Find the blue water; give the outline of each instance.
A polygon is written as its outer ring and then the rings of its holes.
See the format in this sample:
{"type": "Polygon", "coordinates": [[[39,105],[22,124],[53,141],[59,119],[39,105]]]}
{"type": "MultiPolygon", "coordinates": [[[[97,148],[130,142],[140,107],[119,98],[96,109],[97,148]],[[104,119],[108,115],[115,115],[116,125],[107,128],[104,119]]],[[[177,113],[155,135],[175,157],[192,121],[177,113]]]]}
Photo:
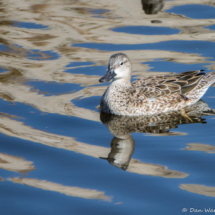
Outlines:
{"type": "Polygon", "coordinates": [[[211,25],[204,28],[206,28],[211,30],[215,30],[215,24],[213,25],[211,25]]]}
{"type": "Polygon", "coordinates": [[[117,32],[135,34],[152,35],[166,35],[177,34],[181,31],[180,30],[166,27],[160,27],[142,26],[124,26],[126,27],[122,27],[111,29],[112,31],[117,32]]]}
{"type": "Polygon", "coordinates": [[[214,19],[215,17],[215,8],[211,6],[207,5],[193,4],[189,4],[191,5],[182,5],[176,6],[168,10],[166,10],[166,12],[171,13],[173,13],[186,16],[187,17],[194,19],[214,19]]]}
{"type": "MultiPolygon", "coordinates": [[[[70,3],[66,5],[60,2],[57,6],[52,4],[53,11],[64,10],[56,14],[46,5],[30,5],[28,13],[36,7],[36,11],[32,12],[32,17],[42,15],[41,24],[34,23],[33,18],[26,22],[19,21],[19,15],[14,25],[2,30],[4,38],[8,39],[8,44],[0,44],[0,54],[2,58],[0,69],[0,176],[0,200],[1,214],[6,215],[36,215],[41,214],[66,215],[70,214],[83,215],[117,214],[122,215],[156,215],[188,214],[191,208],[201,209],[208,208],[214,208],[214,183],[215,173],[214,168],[215,154],[206,152],[201,148],[197,150],[184,150],[191,144],[202,144],[205,148],[208,144],[212,150],[215,145],[214,139],[215,115],[202,116],[202,121],[207,123],[192,123],[188,120],[185,124],[158,124],[175,133],[174,137],[168,134],[158,135],[152,133],[132,132],[131,136],[136,144],[127,170],[125,171],[112,165],[106,160],[98,158],[110,155],[114,132],[141,129],[148,126],[142,124],[136,119],[131,127],[128,121],[118,120],[112,125],[110,120],[105,124],[99,119],[100,115],[98,108],[102,94],[109,83],[101,83],[95,81],[107,72],[108,57],[117,52],[127,52],[135,62],[136,66],[141,63],[147,65],[149,69],[143,72],[172,72],[176,73],[202,69],[206,72],[213,72],[215,58],[214,56],[215,44],[212,33],[207,41],[193,40],[181,40],[179,30],[169,26],[164,27],[128,26],[115,28],[116,24],[125,23],[126,19],[139,20],[139,15],[131,14],[132,8],[128,8],[126,3],[121,5],[120,12],[124,17],[120,17],[106,2],[103,9],[98,3],[94,9],[90,1],[81,6],[74,2],[70,6],[83,8],[80,13],[66,10],[70,3]],[[152,43],[128,44],[119,44],[121,33],[148,35],[173,35],[176,39],[163,42],[152,43]],[[6,167],[1,153],[26,161],[32,162],[34,169],[22,172],[15,170],[18,165],[12,158],[6,167]],[[147,57],[147,62],[140,50],[147,50],[148,54],[152,50],[176,52],[181,59],[172,59],[164,55],[160,58],[147,57]],[[37,29],[47,30],[42,34],[54,35],[56,40],[46,39],[47,44],[38,47],[30,38],[34,36],[37,29]],[[197,188],[192,192],[179,188],[189,184],[206,186],[210,192],[200,193],[197,188]],[[105,38],[112,35],[111,30],[108,34],[101,31],[107,25],[114,33],[114,43],[106,42],[105,38]],[[86,197],[93,190],[97,191],[108,197],[112,197],[110,201],[101,200],[97,194],[86,197]],[[15,177],[19,179],[32,179],[32,185],[11,182],[15,177]],[[86,189],[73,195],[68,195],[73,187],[86,189]],[[20,76],[13,75],[13,69],[19,70],[20,76]],[[52,183],[65,186],[58,189],[52,183]],[[11,70],[11,74],[5,76],[4,72],[11,70]],[[48,27],[48,22],[52,22],[53,28],[48,27]],[[193,54],[200,60],[192,60],[193,54]],[[77,41],[76,33],[81,35],[77,41]],[[13,26],[17,28],[15,35],[13,26]],[[44,21],[47,15],[49,21],[44,21]],[[70,109],[66,107],[70,102],[70,109]],[[175,127],[170,130],[169,125],[175,127]],[[12,98],[9,102],[7,96],[12,98]],[[171,177],[174,172],[176,177],[171,177]]],[[[208,5],[178,5],[165,12],[184,15],[193,19],[215,19],[215,8],[208,5]]],[[[215,109],[215,88],[211,86],[202,99],[210,108],[215,109]]],[[[160,12],[152,18],[164,21],[165,13],[160,12]]],[[[143,13],[145,18],[149,24],[152,16],[143,13]]],[[[131,2],[137,7],[141,7],[141,2],[131,2]]],[[[16,10],[20,16],[27,11],[16,10]]],[[[207,29],[215,30],[212,23],[207,29]]],[[[169,15],[173,23],[175,15],[169,15]]],[[[119,153],[124,150],[118,149],[114,153],[119,153]]],[[[132,76],[132,81],[140,77],[132,76]]],[[[167,0],[164,4],[171,4],[167,0]]]]}
{"type": "Polygon", "coordinates": [[[200,64],[190,64],[176,63],[171,61],[167,61],[160,59],[156,59],[153,61],[143,63],[146,64],[150,67],[152,67],[147,71],[154,71],[156,67],[156,71],[161,72],[173,72],[178,73],[188,71],[200,70],[204,70],[210,72],[210,69],[206,67],[211,64],[198,63],[200,64]]]}
{"type": "Polygon", "coordinates": [[[173,41],[168,41],[156,43],[138,44],[131,45],[123,44],[110,44],[92,43],[72,44],[73,47],[81,47],[91,49],[96,49],[102,51],[113,51],[117,52],[129,50],[165,50],[177,52],[184,52],[188,53],[199,54],[204,57],[209,57],[210,59],[214,59],[214,54],[215,42],[207,41],[193,41],[171,40],[173,41]]]}
{"type": "Polygon", "coordinates": [[[88,12],[92,14],[94,14],[94,16],[92,17],[99,18],[104,18],[106,17],[102,14],[108,13],[109,11],[110,10],[102,9],[94,9],[90,8],[92,9],[87,9],[87,13],[88,12]]]}
{"type": "Polygon", "coordinates": [[[28,53],[28,59],[33,60],[54,60],[59,58],[59,54],[55,52],[49,50],[49,51],[32,50],[31,50],[29,50],[28,53]],[[41,54],[45,54],[47,57],[47,59],[43,59],[43,55],[41,54]]]}
{"type": "Polygon", "coordinates": [[[82,89],[84,88],[77,84],[67,83],[53,82],[49,82],[33,81],[29,81],[24,84],[31,86],[31,90],[33,91],[37,91],[39,93],[37,94],[42,94],[46,96],[50,96],[59,95],[67,93],[71,93],[82,89]]]}
{"type": "Polygon", "coordinates": [[[44,60],[55,60],[59,58],[61,56],[58,53],[51,50],[46,51],[42,51],[37,49],[31,49],[27,50],[22,48],[24,47],[16,44],[12,44],[11,47],[8,47],[8,46],[4,44],[0,44],[0,49],[1,51],[5,51],[11,53],[9,52],[14,52],[13,48],[12,48],[13,46],[16,47],[20,48],[27,56],[27,59],[31,60],[35,60],[39,61],[44,60]]]}
{"type": "Polygon", "coordinates": [[[73,62],[69,63],[66,67],[72,67],[85,66],[89,66],[95,64],[92,62],[73,62]]]}
{"type": "Polygon", "coordinates": [[[35,29],[42,29],[47,30],[48,28],[49,27],[41,24],[39,24],[28,22],[21,22],[13,21],[13,22],[12,26],[20,28],[35,29]]]}
{"type": "Polygon", "coordinates": [[[8,47],[6,45],[1,43],[0,45],[0,49],[1,51],[6,49],[8,47]]]}
{"type": "Polygon", "coordinates": [[[2,68],[0,68],[0,73],[2,73],[8,70],[5,70],[7,69],[2,68]]]}
{"type": "Polygon", "coordinates": [[[73,104],[76,106],[84,108],[84,107],[88,107],[88,109],[96,111],[98,111],[98,110],[95,105],[95,104],[99,104],[100,102],[100,98],[101,100],[100,96],[93,96],[95,97],[85,98],[84,99],[82,98],[74,100],[72,100],[73,104]]]}

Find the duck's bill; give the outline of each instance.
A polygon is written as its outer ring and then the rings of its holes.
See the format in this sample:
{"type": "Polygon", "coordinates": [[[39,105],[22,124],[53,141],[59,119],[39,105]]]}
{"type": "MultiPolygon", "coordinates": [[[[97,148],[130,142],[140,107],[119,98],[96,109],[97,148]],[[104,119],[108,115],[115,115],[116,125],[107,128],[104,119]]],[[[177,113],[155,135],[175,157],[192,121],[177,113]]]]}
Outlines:
{"type": "Polygon", "coordinates": [[[101,159],[106,160],[110,162],[114,162],[115,159],[113,158],[111,158],[99,157],[101,159]]]}
{"type": "Polygon", "coordinates": [[[102,77],[99,81],[99,82],[104,83],[108,82],[113,79],[116,75],[114,71],[114,69],[109,69],[105,76],[102,77]]]}

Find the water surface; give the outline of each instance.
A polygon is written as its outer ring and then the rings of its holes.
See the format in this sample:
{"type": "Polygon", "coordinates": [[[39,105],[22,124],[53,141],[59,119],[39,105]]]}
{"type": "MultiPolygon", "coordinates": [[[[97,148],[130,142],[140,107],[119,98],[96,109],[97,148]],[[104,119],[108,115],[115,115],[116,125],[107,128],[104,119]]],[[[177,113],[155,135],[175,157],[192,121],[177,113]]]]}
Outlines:
{"type": "Polygon", "coordinates": [[[166,27],[161,27],[137,26],[127,26],[125,27],[121,27],[113,29],[111,29],[115,32],[123,32],[133,34],[153,35],[167,35],[176,34],[180,32],[180,30],[176,29],[174,29],[166,27]]]}
{"type": "Polygon", "coordinates": [[[214,6],[212,2],[180,1],[122,1],[96,2],[92,0],[81,2],[77,1],[69,2],[64,0],[57,3],[44,1],[38,3],[22,0],[11,2],[4,0],[0,2],[0,10],[4,19],[0,22],[0,54],[1,58],[0,73],[0,199],[1,213],[9,215],[50,214],[74,214],[78,215],[93,214],[148,215],[161,214],[165,215],[189,213],[190,208],[202,209],[207,208],[214,208],[215,188],[214,179],[215,145],[214,140],[215,118],[213,110],[215,106],[215,88],[211,87],[196,106],[188,113],[193,122],[179,115],[162,115],[163,122],[154,117],[144,117],[134,118],[111,116],[99,113],[98,104],[109,83],[100,84],[98,80],[106,73],[109,56],[117,52],[125,52],[131,60],[133,68],[132,80],[148,75],[178,73],[185,71],[203,69],[207,72],[214,71],[214,53],[215,47],[213,26],[215,25],[214,6]],[[152,19],[160,22],[152,23],[152,19]]]}

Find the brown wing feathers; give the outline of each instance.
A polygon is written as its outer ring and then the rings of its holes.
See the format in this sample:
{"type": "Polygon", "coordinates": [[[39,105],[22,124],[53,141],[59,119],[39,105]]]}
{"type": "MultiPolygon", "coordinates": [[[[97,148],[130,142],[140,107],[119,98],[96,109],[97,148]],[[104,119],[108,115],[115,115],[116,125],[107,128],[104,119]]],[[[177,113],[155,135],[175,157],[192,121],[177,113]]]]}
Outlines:
{"type": "Polygon", "coordinates": [[[133,86],[145,88],[142,90],[147,97],[150,98],[154,98],[174,93],[185,94],[193,90],[199,83],[202,77],[206,74],[199,70],[197,71],[190,71],[173,75],[169,76],[170,75],[161,75],[150,77],[146,77],[148,78],[138,80],[132,83],[133,86]]]}
{"type": "MultiPolygon", "coordinates": [[[[199,71],[192,71],[181,73],[180,73],[176,75],[175,76],[176,79],[173,79],[174,76],[169,78],[171,78],[171,80],[167,80],[163,85],[166,85],[171,92],[172,93],[178,93],[185,94],[193,90],[199,83],[201,79],[205,74],[206,73],[200,73],[200,69],[199,71]]],[[[157,87],[156,85],[155,87],[157,87]]]]}
{"type": "Polygon", "coordinates": [[[180,73],[178,79],[178,80],[173,82],[174,84],[178,84],[180,86],[180,90],[181,92],[179,93],[185,94],[193,90],[199,83],[201,79],[205,74],[206,73],[200,73],[200,71],[188,71],[190,72],[180,73]]]}

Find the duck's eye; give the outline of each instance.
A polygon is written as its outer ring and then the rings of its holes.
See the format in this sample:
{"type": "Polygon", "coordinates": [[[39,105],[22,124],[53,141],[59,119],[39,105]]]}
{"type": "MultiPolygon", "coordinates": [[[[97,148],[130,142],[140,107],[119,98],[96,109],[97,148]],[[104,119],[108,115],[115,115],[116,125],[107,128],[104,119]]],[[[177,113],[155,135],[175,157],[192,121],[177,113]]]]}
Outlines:
{"type": "Polygon", "coordinates": [[[123,62],[121,62],[120,65],[123,65],[123,62]]]}

